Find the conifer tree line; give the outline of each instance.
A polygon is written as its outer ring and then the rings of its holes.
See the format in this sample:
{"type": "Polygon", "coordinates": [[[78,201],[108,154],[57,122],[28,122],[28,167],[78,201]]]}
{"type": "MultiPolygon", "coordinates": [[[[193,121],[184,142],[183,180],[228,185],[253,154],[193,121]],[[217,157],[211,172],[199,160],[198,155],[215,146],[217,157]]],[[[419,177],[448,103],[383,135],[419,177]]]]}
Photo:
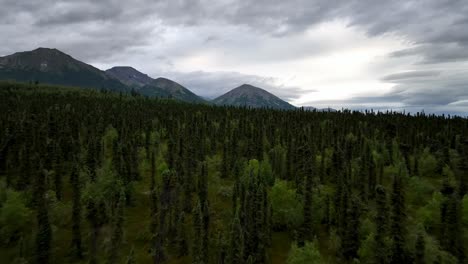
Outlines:
{"type": "Polygon", "coordinates": [[[215,106],[207,104],[194,104],[100,91],[10,83],[0,83],[0,263],[227,263],[468,263],[468,120],[461,117],[366,111],[315,112],[299,109],[292,111],[215,106]]]}

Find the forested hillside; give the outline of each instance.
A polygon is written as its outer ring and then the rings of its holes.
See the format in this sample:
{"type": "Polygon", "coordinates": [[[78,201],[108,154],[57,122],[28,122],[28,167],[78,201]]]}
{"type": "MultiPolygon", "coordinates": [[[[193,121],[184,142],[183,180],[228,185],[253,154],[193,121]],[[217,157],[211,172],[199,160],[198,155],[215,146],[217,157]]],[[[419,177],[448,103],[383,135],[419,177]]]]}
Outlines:
{"type": "Polygon", "coordinates": [[[466,263],[468,250],[468,120],[464,118],[394,113],[324,112],[253,109],[196,104],[80,89],[1,83],[0,88],[0,263],[290,263],[466,263]]]}

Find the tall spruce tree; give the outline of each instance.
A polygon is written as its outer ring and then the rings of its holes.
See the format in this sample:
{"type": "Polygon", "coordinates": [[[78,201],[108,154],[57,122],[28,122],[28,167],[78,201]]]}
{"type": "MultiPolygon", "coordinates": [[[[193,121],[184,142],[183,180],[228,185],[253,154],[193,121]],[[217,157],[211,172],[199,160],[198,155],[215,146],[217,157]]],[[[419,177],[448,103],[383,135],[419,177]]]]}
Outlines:
{"type": "Polygon", "coordinates": [[[303,224],[300,231],[298,244],[300,248],[305,245],[305,241],[311,241],[313,236],[312,213],[312,194],[313,180],[313,176],[315,172],[315,156],[313,150],[309,153],[311,154],[307,160],[305,179],[304,194],[304,219],[303,224]]]}
{"type": "Polygon", "coordinates": [[[386,191],[384,187],[379,184],[376,188],[376,209],[377,209],[375,222],[377,227],[375,239],[375,259],[376,263],[381,263],[383,264],[388,263],[388,250],[386,240],[388,233],[388,211],[387,196],[386,191]]]}
{"type": "Polygon", "coordinates": [[[192,255],[192,262],[195,264],[205,264],[207,263],[203,263],[202,243],[203,237],[203,218],[202,205],[199,199],[196,206],[195,206],[192,219],[193,219],[193,232],[192,255]]]}
{"type": "Polygon", "coordinates": [[[402,165],[400,169],[399,175],[394,177],[393,182],[393,188],[391,198],[392,207],[391,220],[391,231],[392,245],[390,257],[391,263],[404,263],[408,262],[408,256],[405,249],[405,239],[406,233],[404,229],[405,227],[406,214],[405,213],[405,206],[404,193],[402,181],[404,165],[402,165]]]}
{"type": "Polygon", "coordinates": [[[346,219],[345,224],[346,227],[343,233],[342,241],[341,246],[341,254],[346,260],[351,261],[349,260],[357,259],[358,255],[358,250],[360,246],[359,234],[360,230],[360,205],[361,201],[356,197],[351,198],[351,206],[347,210],[345,218],[346,219]]]}
{"type": "Polygon", "coordinates": [[[416,240],[415,249],[415,258],[414,263],[417,264],[425,264],[425,246],[424,235],[421,233],[419,233],[416,240]]]}
{"type": "Polygon", "coordinates": [[[38,174],[38,178],[36,184],[36,188],[38,188],[38,192],[37,211],[37,220],[38,228],[36,236],[36,263],[41,264],[46,264],[50,262],[50,253],[52,238],[52,231],[49,220],[48,205],[45,196],[45,182],[46,172],[44,171],[38,174]]]}
{"type": "Polygon", "coordinates": [[[187,240],[188,238],[186,232],[186,222],[185,212],[181,211],[178,216],[177,223],[176,238],[175,238],[177,254],[178,257],[182,257],[188,255],[188,245],[187,240]]]}
{"type": "Polygon", "coordinates": [[[126,204],[125,199],[125,193],[123,189],[120,193],[119,198],[112,225],[112,229],[110,250],[108,258],[108,264],[112,264],[117,262],[119,250],[123,240],[123,231],[124,233],[123,226],[124,222],[125,204],[126,204]]]}
{"type": "Polygon", "coordinates": [[[79,169],[75,166],[72,171],[70,177],[71,184],[72,190],[72,243],[71,247],[73,251],[76,258],[81,259],[83,256],[82,242],[81,227],[81,196],[81,189],[79,175],[79,169]]]}
{"type": "Polygon", "coordinates": [[[231,224],[229,238],[229,249],[226,264],[231,264],[242,263],[244,259],[243,253],[244,247],[244,235],[243,237],[244,232],[240,222],[239,213],[237,209],[231,224]]]}

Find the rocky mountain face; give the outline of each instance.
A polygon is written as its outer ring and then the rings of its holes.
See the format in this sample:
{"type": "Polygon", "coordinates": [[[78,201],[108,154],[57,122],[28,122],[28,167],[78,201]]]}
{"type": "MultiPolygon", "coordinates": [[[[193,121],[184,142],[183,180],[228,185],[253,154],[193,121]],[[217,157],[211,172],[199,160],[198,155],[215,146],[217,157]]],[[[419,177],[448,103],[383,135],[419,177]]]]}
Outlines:
{"type": "Polygon", "coordinates": [[[120,81],[128,86],[137,88],[142,87],[151,83],[153,80],[152,78],[145,74],[140,72],[137,70],[131,67],[127,66],[117,66],[110,69],[106,70],[106,73],[110,76],[120,81]]]}
{"type": "Polygon", "coordinates": [[[288,109],[294,109],[295,107],[272,94],[262,89],[248,84],[244,84],[213,100],[214,104],[221,105],[242,106],[256,108],[288,109]]]}

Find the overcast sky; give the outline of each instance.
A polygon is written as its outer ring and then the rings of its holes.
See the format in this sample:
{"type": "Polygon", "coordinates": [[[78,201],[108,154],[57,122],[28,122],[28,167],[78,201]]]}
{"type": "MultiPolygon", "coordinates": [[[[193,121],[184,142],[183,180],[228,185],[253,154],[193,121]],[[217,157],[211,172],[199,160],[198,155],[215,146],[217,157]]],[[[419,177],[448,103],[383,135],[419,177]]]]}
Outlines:
{"type": "Polygon", "coordinates": [[[297,106],[307,106],[361,109],[370,108],[466,114],[468,110],[468,0],[462,0],[266,0],[169,0],[165,1],[149,0],[118,1],[114,0],[66,0],[60,1],[0,0],[0,33],[2,40],[0,56],[41,47],[56,48],[103,70],[118,65],[131,66],[153,77],[164,76],[177,81],[201,96],[214,97],[246,82],[265,89],[297,106]]]}

